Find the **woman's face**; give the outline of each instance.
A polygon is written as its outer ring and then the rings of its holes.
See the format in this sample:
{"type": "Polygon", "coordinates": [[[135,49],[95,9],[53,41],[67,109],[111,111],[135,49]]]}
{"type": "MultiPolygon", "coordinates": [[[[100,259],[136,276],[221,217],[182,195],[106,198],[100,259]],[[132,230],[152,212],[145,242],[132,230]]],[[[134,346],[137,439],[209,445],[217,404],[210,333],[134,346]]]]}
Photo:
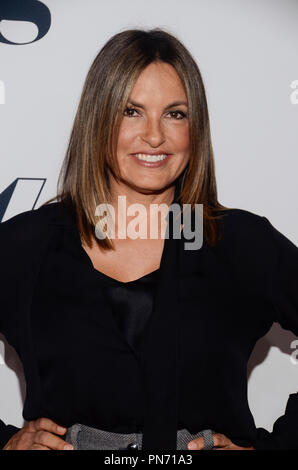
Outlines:
{"type": "Polygon", "coordinates": [[[120,128],[117,146],[117,158],[123,182],[138,191],[148,193],[161,190],[171,185],[182,172],[188,163],[189,157],[189,128],[187,98],[181,81],[175,69],[169,64],[162,62],[152,63],[142,71],[130,95],[120,128]],[[163,158],[168,155],[163,161],[144,161],[145,158],[153,153],[163,158]],[[140,159],[133,154],[140,154],[140,159]]]}

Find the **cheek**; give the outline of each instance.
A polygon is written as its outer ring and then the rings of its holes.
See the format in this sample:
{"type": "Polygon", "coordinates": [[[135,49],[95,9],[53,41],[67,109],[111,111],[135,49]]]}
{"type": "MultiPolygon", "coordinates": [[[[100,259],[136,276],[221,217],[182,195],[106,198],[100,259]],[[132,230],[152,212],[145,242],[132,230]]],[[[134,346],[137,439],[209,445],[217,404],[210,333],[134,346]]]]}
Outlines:
{"type": "Polygon", "coordinates": [[[171,139],[177,150],[177,151],[184,152],[188,151],[190,142],[189,135],[189,131],[188,126],[183,127],[185,128],[176,129],[172,129],[171,132],[171,139]]]}
{"type": "Polygon", "coordinates": [[[125,150],[131,143],[134,139],[136,135],[136,130],[132,128],[132,126],[127,125],[123,123],[120,128],[118,138],[118,148],[121,152],[121,150],[125,150]]]}

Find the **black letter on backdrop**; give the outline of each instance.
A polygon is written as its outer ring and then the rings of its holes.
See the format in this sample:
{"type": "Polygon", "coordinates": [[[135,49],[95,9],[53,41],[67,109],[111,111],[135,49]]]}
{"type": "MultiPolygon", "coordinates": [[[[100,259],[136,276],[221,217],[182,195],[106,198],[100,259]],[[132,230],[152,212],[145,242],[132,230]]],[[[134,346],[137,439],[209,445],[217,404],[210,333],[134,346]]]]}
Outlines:
{"type": "MultiPolygon", "coordinates": [[[[38,28],[38,36],[34,40],[24,44],[29,44],[37,41],[47,34],[51,24],[51,15],[47,6],[37,0],[0,0],[0,22],[3,20],[26,21],[34,23],[38,28]]],[[[12,42],[6,39],[0,32],[0,42],[15,45],[23,45],[21,44],[12,42]]]]}

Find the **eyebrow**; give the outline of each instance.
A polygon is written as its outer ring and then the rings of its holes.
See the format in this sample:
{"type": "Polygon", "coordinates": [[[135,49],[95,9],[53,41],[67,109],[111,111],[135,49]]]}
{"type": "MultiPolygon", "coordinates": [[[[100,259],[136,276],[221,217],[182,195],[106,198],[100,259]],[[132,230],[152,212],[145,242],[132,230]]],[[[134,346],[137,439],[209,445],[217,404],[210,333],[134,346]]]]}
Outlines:
{"type": "MultiPolygon", "coordinates": [[[[183,101],[176,101],[169,104],[165,107],[165,110],[169,109],[176,106],[183,105],[188,106],[187,102],[183,101]]],[[[130,99],[129,98],[128,103],[132,104],[132,105],[140,108],[145,109],[145,106],[130,99]]]]}

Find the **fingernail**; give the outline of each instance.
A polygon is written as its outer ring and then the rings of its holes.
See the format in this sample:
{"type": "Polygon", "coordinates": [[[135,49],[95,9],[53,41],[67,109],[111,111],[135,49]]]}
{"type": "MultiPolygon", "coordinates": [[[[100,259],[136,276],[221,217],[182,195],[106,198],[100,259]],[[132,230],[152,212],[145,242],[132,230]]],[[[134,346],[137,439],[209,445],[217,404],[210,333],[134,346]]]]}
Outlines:
{"type": "Polygon", "coordinates": [[[188,449],[196,449],[197,447],[196,443],[194,442],[190,442],[188,445],[188,449]]]}
{"type": "Polygon", "coordinates": [[[57,430],[58,428],[58,432],[62,432],[66,431],[66,428],[59,426],[58,426],[57,430]]]}
{"type": "Polygon", "coordinates": [[[73,446],[69,444],[67,444],[64,446],[64,450],[73,450],[73,446]]]}

